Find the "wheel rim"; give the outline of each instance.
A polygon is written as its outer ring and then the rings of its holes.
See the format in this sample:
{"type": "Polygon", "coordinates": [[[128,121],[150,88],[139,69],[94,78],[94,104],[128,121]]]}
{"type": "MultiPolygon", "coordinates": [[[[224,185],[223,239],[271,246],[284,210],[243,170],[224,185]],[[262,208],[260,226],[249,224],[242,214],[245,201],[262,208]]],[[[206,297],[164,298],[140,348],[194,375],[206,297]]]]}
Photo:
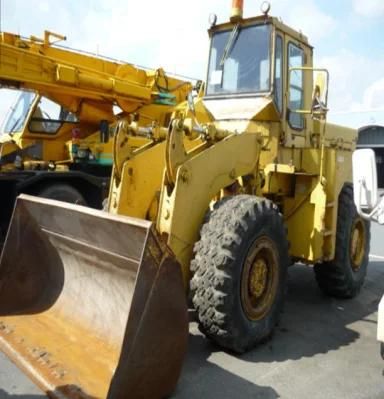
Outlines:
{"type": "Polygon", "coordinates": [[[352,269],[355,271],[359,270],[362,264],[365,252],[365,242],[366,238],[365,229],[365,224],[362,219],[358,218],[353,223],[351,231],[350,248],[350,257],[352,269]]]}
{"type": "Polygon", "coordinates": [[[268,313],[274,301],[276,295],[278,284],[278,260],[277,251],[273,242],[268,237],[264,236],[257,239],[251,247],[244,263],[241,281],[241,300],[243,309],[247,317],[251,320],[260,320],[268,313]]]}

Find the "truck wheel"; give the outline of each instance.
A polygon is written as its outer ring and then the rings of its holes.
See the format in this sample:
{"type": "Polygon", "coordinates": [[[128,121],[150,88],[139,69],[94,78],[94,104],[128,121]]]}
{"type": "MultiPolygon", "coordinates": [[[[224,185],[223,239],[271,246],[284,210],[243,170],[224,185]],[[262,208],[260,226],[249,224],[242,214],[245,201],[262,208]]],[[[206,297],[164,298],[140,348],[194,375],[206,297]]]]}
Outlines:
{"type": "Polygon", "coordinates": [[[87,206],[85,199],[79,191],[73,187],[67,184],[56,184],[45,187],[42,190],[38,192],[37,196],[45,198],[53,199],[65,202],[81,205],[87,206]]]}
{"type": "Polygon", "coordinates": [[[352,184],[346,183],[339,194],[336,239],[335,258],[331,261],[318,264],[315,265],[314,269],[317,282],[322,291],[328,295],[341,298],[351,298],[357,295],[363,284],[366,275],[369,258],[370,240],[370,223],[359,216],[354,203],[352,184]]]}
{"type": "Polygon", "coordinates": [[[282,217],[273,203],[267,200],[248,195],[239,195],[218,203],[201,230],[201,237],[194,247],[195,256],[191,264],[191,270],[194,274],[191,283],[192,301],[196,310],[200,329],[204,334],[224,348],[241,353],[269,337],[280,316],[285,295],[286,277],[289,258],[288,253],[288,243],[282,217]]]}

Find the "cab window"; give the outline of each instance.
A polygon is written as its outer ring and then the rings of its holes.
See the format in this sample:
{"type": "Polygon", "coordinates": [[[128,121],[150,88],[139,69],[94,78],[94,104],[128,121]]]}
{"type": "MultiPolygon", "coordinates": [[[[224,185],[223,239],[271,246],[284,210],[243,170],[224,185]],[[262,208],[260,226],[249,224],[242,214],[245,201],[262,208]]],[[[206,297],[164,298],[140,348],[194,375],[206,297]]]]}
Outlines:
{"type": "MultiPolygon", "coordinates": [[[[288,105],[290,110],[298,110],[303,109],[304,94],[303,81],[303,70],[295,70],[290,73],[290,79],[289,96],[290,100],[288,105]]],[[[303,50],[294,44],[289,42],[288,47],[288,68],[298,67],[302,67],[304,63],[304,55],[303,50]]],[[[299,129],[303,129],[304,123],[303,115],[296,112],[289,112],[289,123],[292,128],[299,129]]]]}
{"type": "Polygon", "coordinates": [[[282,73],[282,69],[283,65],[282,61],[283,53],[283,43],[281,35],[277,35],[275,45],[275,64],[274,87],[274,97],[277,108],[280,113],[281,113],[283,105],[283,94],[282,73]]]}
{"type": "Polygon", "coordinates": [[[271,31],[270,26],[265,24],[245,27],[236,27],[231,31],[226,31],[216,32],[213,36],[211,41],[210,58],[208,72],[207,95],[222,95],[263,93],[270,91],[270,47],[271,31]]]}
{"type": "Polygon", "coordinates": [[[42,97],[36,107],[33,113],[31,120],[29,124],[29,129],[31,132],[42,133],[55,134],[59,130],[63,123],[69,122],[70,123],[74,123],[78,121],[76,115],[68,111],[64,108],[58,104],[48,99],[49,98],[42,97]]]}
{"type": "Polygon", "coordinates": [[[13,134],[14,133],[22,130],[25,124],[28,113],[32,104],[36,97],[35,93],[26,91],[25,92],[21,92],[15,104],[11,109],[5,121],[4,130],[5,133],[13,134]]]}

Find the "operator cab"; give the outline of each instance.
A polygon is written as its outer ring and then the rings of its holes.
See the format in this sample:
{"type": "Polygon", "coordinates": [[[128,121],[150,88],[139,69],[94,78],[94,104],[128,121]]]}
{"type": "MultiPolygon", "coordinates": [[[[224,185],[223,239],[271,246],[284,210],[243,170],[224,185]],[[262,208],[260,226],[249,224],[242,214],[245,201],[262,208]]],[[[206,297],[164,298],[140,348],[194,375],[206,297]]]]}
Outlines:
{"type": "Polygon", "coordinates": [[[295,110],[311,109],[313,101],[313,87],[312,48],[304,35],[287,26],[277,19],[268,15],[269,7],[264,15],[246,19],[242,19],[242,12],[229,22],[223,24],[215,25],[215,19],[209,31],[210,41],[211,39],[207,78],[204,100],[207,107],[218,120],[242,119],[255,120],[260,120],[260,110],[269,107],[268,112],[263,114],[263,120],[277,121],[281,119],[288,129],[299,135],[304,133],[306,115],[295,110]],[[217,111],[217,104],[219,100],[222,108],[226,108],[226,114],[217,111]],[[245,109],[249,112],[239,112],[245,109]]]}
{"type": "Polygon", "coordinates": [[[64,123],[76,123],[77,119],[76,115],[70,112],[57,103],[43,96],[38,95],[32,91],[22,90],[14,105],[10,110],[5,119],[3,126],[3,133],[11,135],[18,133],[22,133],[34,135],[56,135],[64,123]]]}

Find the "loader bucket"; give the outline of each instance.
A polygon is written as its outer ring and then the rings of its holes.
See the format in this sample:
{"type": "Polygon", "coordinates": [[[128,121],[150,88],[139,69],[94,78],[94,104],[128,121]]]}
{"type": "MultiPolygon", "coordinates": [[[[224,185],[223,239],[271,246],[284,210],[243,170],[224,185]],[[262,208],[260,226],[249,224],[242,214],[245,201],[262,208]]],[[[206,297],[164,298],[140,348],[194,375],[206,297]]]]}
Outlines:
{"type": "Polygon", "coordinates": [[[0,348],[52,398],[161,398],[171,394],[177,382],[186,348],[188,333],[186,298],[183,287],[180,267],[171,252],[159,238],[152,224],[144,220],[112,215],[108,213],[57,201],[22,195],[17,201],[0,262],[0,348]]]}

